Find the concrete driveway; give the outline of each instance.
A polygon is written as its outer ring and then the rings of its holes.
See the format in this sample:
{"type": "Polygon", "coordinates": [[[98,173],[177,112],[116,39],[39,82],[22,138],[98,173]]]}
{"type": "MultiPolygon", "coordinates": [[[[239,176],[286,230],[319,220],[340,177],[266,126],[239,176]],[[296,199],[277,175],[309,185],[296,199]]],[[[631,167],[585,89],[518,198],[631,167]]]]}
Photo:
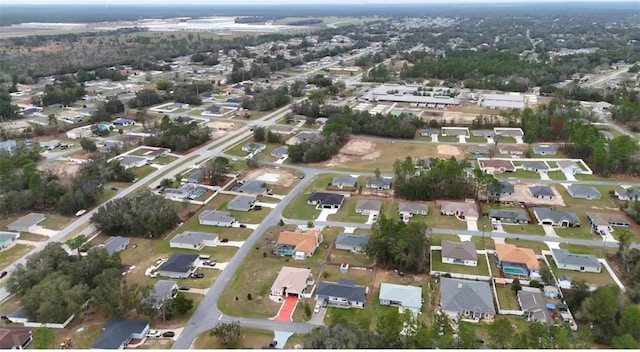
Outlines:
{"type": "Polygon", "coordinates": [[[369,214],[368,219],[365,223],[366,224],[373,224],[376,220],[377,222],[378,215],[379,214],[369,214]]]}
{"type": "Polygon", "coordinates": [[[263,207],[272,208],[272,209],[276,207],[278,205],[275,203],[271,203],[255,202],[255,205],[261,206],[263,207]]]}
{"type": "MultiPolygon", "coordinates": [[[[310,324],[323,325],[324,325],[324,319],[326,315],[328,308],[321,307],[319,313],[313,313],[309,321],[310,324]]],[[[316,303],[320,303],[320,301],[316,301],[316,303]]],[[[312,306],[315,307],[315,304],[312,306]]]]}
{"type": "Polygon", "coordinates": [[[218,245],[219,246],[238,247],[239,248],[246,242],[244,241],[230,241],[226,242],[219,242],[218,245]]]}
{"type": "Polygon", "coordinates": [[[556,233],[552,225],[542,225],[543,228],[546,236],[551,237],[559,237],[556,233]]]}
{"type": "Polygon", "coordinates": [[[576,179],[574,175],[575,174],[570,173],[566,173],[565,171],[564,175],[565,177],[568,181],[576,181],[576,179]]]}
{"type": "Polygon", "coordinates": [[[477,220],[471,220],[467,219],[466,222],[467,226],[467,230],[470,231],[478,231],[477,220]]]}
{"type": "Polygon", "coordinates": [[[58,232],[59,231],[47,229],[39,226],[31,232],[33,232],[33,233],[49,237],[51,237],[57,234],[58,232]]]}
{"type": "Polygon", "coordinates": [[[323,209],[315,221],[327,221],[327,217],[330,215],[335,214],[338,212],[338,209],[323,209]]]}
{"type": "Polygon", "coordinates": [[[466,143],[466,136],[460,135],[458,137],[458,142],[461,143],[466,143]]]}

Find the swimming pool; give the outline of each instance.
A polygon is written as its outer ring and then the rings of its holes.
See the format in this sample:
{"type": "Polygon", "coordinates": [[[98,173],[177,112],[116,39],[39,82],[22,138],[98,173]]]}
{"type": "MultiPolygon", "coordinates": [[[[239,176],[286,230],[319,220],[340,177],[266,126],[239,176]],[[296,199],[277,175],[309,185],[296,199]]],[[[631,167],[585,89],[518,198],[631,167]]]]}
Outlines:
{"type": "Polygon", "coordinates": [[[516,268],[504,268],[503,271],[505,274],[520,275],[526,275],[527,273],[520,269],[516,268]]]}

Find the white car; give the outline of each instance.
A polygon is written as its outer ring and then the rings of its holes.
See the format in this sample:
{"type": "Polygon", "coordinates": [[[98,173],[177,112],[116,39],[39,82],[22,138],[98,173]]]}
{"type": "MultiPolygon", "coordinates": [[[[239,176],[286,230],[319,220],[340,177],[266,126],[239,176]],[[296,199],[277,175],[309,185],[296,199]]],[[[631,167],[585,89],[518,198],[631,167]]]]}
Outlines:
{"type": "Polygon", "coordinates": [[[148,330],[146,334],[146,337],[161,337],[162,335],[162,333],[160,331],[156,330],[148,330]]]}
{"type": "Polygon", "coordinates": [[[315,314],[319,313],[321,309],[321,305],[322,304],[318,303],[315,305],[314,312],[315,314]]]}

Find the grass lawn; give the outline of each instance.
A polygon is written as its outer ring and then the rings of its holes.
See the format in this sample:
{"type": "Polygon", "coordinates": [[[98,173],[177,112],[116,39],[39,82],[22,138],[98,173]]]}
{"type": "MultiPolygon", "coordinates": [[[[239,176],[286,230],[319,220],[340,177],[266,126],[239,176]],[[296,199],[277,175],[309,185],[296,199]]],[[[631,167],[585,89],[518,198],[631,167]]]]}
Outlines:
{"type": "Polygon", "coordinates": [[[547,173],[549,177],[550,178],[554,180],[566,180],[566,178],[563,172],[559,171],[550,171],[547,173]]]}
{"type": "Polygon", "coordinates": [[[485,137],[475,136],[470,136],[470,137],[466,139],[467,143],[487,143],[487,139],[485,137]]]}
{"type": "Polygon", "coordinates": [[[197,117],[201,116],[201,113],[204,112],[204,109],[192,109],[188,114],[188,115],[193,116],[197,116],[197,117]]]}
{"type": "Polygon", "coordinates": [[[438,141],[443,142],[458,142],[459,140],[457,136],[447,136],[439,135],[438,137],[438,141]]]}
{"type": "Polygon", "coordinates": [[[186,231],[206,232],[211,233],[217,233],[222,238],[228,238],[233,241],[244,240],[249,236],[252,230],[245,228],[228,228],[215,226],[203,225],[199,225],[198,216],[204,209],[202,209],[197,212],[167,237],[168,238],[172,238],[176,233],[180,233],[186,231]]]}
{"type": "Polygon", "coordinates": [[[434,234],[433,234],[429,237],[431,237],[431,245],[438,246],[440,246],[443,240],[448,240],[454,242],[460,242],[460,240],[458,236],[454,235],[434,234]]]}
{"type": "Polygon", "coordinates": [[[528,179],[540,179],[540,175],[537,172],[526,170],[519,169],[514,172],[508,173],[509,177],[528,179]]]}
{"type": "Polygon", "coordinates": [[[148,165],[144,165],[144,166],[132,168],[131,169],[136,178],[141,179],[156,171],[157,169],[153,167],[148,165]]]}
{"type": "Polygon", "coordinates": [[[520,310],[519,304],[517,300],[517,297],[509,285],[504,286],[496,285],[496,291],[498,298],[500,308],[506,310],[520,310]]]}
{"type": "Polygon", "coordinates": [[[67,217],[55,214],[47,214],[45,220],[41,221],[38,225],[47,229],[54,230],[60,230],[64,228],[72,221],[72,217],[67,217]]]}
{"type": "MultiPolygon", "coordinates": [[[[192,346],[193,349],[246,349],[259,349],[263,346],[270,344],[274,338],[274,333],[270,330],[264,330],[240,327],[240,338],[228,345],[222,345],[215,336],[210,336],[208,332],[201,334],[194,342],[192,346]]],[[[304,337],[305,336],[293,334],[288,340],[284,348],[287,349],[294,349],[298,345],[302,346],[304,337]]]]}
{"type": "Polygon", "coordinates": [[[349,309],[334,307],[328,307],[324,322],[328,325],[340,324],[351,325],[355,324],[360,327],[367,329],[374,328],[377,320],[385,311],[399,309],[396,307],[392,307],[382,306],[379,304],[377,294],[369,294],[366,300],[364,309],[356,308],[349,308],[349,309]]]}
{"type": "Polygon", "coordinates": [[[442,263],[442,252],[438,250],[431,251],[431,256],[432,270],[437,271],[443,272],[456,273],[476,275],[489,275],[488,265],[486,261],[485,255],[478,255],[478,264],[476,267],[470,266],[452,264],[448,264],[442,263]]]}
{"type": "Polygon", "coordinates": [[[514,224],[512,225],[503,223],[502,226],[503,230],[508,233],[512,233],[527,234],[545,236],[544,228],[540,225],[533,224],[519,225],[514,224]]]}
{"type": "Polygon", "coordinates": [[[330,221],[345,222],[360,223],[364,223],[368,220],[368,215],[359,214],[355,211],[358,200],[359,199],[351,197],[349,198],[345,198],[342,206],[340,210],[335,214],[329,215],[327,219],[330,221]]]}
{"type": "Polygon", "coordinates": [[[433,228],[438,228],[457,229],[466,230],[467,226],[466,221],[462,221],[458,219],[454,216],[441,215],[439,211],[435,208],[430,206],[430,211],[426,217],[422,216],[418,217],[416,216],[412,217],[410,221],[414,221],[415,218],[417,222],[424,219],[429,226],[433,228]]]}
{"type": "Polygon", "coordinates": [[[519,247],[523,247],[533,249],[536,254],[540,254],[542,249],[543,250],[549,250],[548,246],[543,242],[535,241],[530,241],[526,240],[516,239],[507,238],[506,240],[505,238],[505,243],[509,244],[513,244],[519,247]]]}
{"type": "Polygon", "coordinates": [[[177,282],[178,286],[187,286],[193,288],[200,288],[205,289],[210,287],[220,274],[220,270],[215,269],[198,269],[198,272],[203,273],[205,276],[201,279],[178,279],[177,282]]]}
{"type": "Polygon", "coordinates": [[[49,237],[41,235],[31,233],[27,233],[24,232],[20,233],[20,240],[30,241],[37,242],[41,242],[45,241],[49,239],[49,237]]]}
{"type": "Polygon", "coordinates": [[[617,250],[610,248],[606,248],[603,252],[603,247],[599,246],[597,247],[580,245],[561,243],[560,247],[569,251],[574,254],[589,254],[594,255],[600,257],[604,257],[605,254],[609,253],[613,253],[617,250]]]}
{"type": "Polygon", "coordinates": [[[337,164],[331,168],[351,171],[370,172],[378,168],[383,172],[392,172],[393,164],[396,159],[403,159],[407,156],[414,158],[422,158],[440,156],[436,144],[420,144],[396,142],[376,142],[375,152],[378,156],[374,158],[353,157],[347,162],[337,164]]]}
{"type": "Polygon", "coordinates": [[[370,258],[364,253],[352,253],[349,251],[344,250],[340,250],[333,248],[330,253],[328,261],[332,263],[347,263],[353,266],[369,266],[374,264],[374,260],[370,258]]]}
{"type": "Polygon", "coordinates": [[[14,296],[11,296],[7,299],[3,301],[3,302],[0,306],[0,315],[4,315],[12,313],[18,309],[21,305],[21,299],[22,298],[17,295],[12,295],[14,296]]]}
{"type": "Polygon", "coordinates": [[[113,197],[117,192],[117,191],[107,188],[105,188],[101,193],[99,198],[97,204],[101,204],[107,201],[113,197]]]}
{"type": "Polygon", "coordinates": [[[0,251],[0,268],[4,268],[11,264],[26,254],[33,249],[33,247],[21,244],[15,244],[6,250],[0,251]]]}
{"type": "Polygon", "coordinates": [[[139,156],[144,156],[146,153],[154,151],[156,149],[140,148],[136,150],[128,154],[128,155],[139,156]]]}
{"type": "Polygon", "coordinates": [[[177,160],[177,158],[172,156],[166,155],[167,156],[160,157],[153,160],[153,163],[162,165],[166,165],[176,160],[177,160]]]}
{"type": "Polygon", "coordinates": [[[566,188],[559,185],[554,187],[560,194],[565,201],[567,205],[570,205],[570,207],[581,206],[588,209],[599,209],[606,208],[614,210],[618,208],[610,199],[608,194],[608,190],[611,189],[611,186],[594,186],[599,190],[602,195],[602,199],[590,199],[574,198],[570,196],[566,188]]]}
{"type": "Polygon", "coordinates": [[[546,161],[546,162],[549,167],[549,168],[553,169],[558,167],[556,161],[546,161]]]}
{"type": "Polygon", "coordinates": [[[574,176],[577,180],[586,181],[595,181],[606,180],[596,175],[590,174],[577,174],[574,176]]]}
{"type": "Polygon", "coordinates": [[[578,227],[556,228],[554,229],[557,235],[561,237],[573,238],[584,239],[594,239],[596,240],[601,239],[601,236],[592,234],[589,226],[581,226],[583,227],[578,227]]]}
{"type": "Polygon", "coordinates": [[[559,269],[557,267],[551,256],[547,256],[547,259],[550,265],[551,270],[553,271],[556,277],[563,275],[568,277],[575,281],[576,280],[583,280],[590,284],[594,284],[603,286],[611,284],[615,286],[615,283],[609,274],[607,270],[603,268],[601,273],[580,272],[571,270],[559,269]]]}
{"type": "Polygon", "coordinates": [[[236,197],[232,195],[222,194],[218,194],[206,206],[207,209],[216,209],[222,211],[226,211],[230,213],[237,221],[241,223],[256,224],[261,222],[268,214],[271,210],[270,208],[264,207],[260,210],[239,211],[231,210],[227,210],[227,204],[236,197]]]}
{"type": "Polygon", "coordinates": [[[353,270],[349,269],[348,273],[341,273],[339,269],[339,265],[326,265],[323,269],[319,280],[323,281],[327,281],[336,282],[341,279],[348,279],[353,280],[359,285],[370,287],[372,287],[373,283],[373,269],[363,270],[353,270]]]}

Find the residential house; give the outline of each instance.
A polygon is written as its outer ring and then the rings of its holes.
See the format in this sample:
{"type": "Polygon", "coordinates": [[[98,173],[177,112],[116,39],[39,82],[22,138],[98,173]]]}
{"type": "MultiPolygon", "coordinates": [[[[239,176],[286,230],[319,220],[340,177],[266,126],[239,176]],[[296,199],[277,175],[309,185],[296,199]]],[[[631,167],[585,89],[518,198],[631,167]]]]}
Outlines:
{"type": "Polygon", "coordinates": [[[421,129],[420,135],[423,136],[428,137],[439,136],[440,132],[438,129],[430,128],[423,128],[425,129],[421,129]]]}
{"type": "Polygon", "coordinates": [[[203,181],[204,177],[204,171],[200,168],[199,168],[189,174],[186,179],[186,183],[197,184],[201,183],[203,181]]]}
{"type": "Polygon", "coordinates": [[[602,266],[598,259],[593,255],[583,254],[573,254],[566,250],[555,248],[551,250],[553,259],[559,269],[573,270],[575,271],[600,273],[602,269],[602,266]]]}
{"type": "Polygon", "coordinates": [[[602,196],[600,192],[597,188],[590,186],[581,186],[571,185],[567,186],[567,190],[570,196],[574,198],[589,199],[601,199],[602,196]]]}
{"type": "Polygon", "coordinates": [[[502,269],[503,273],[516,276],[535,278],[539,277],[540,265],[534,251],[531,249],[518,247],[512,244],[504,244],[496,243],[495,246],[497,261],[498,266],[502,269]]]}
{"type": "Polygon", "coordinates": [[[29,327],[5,327],[0,327],[0,349],[10,350],[15,349],[21,350],[25,349],[30,344],[32,340],[32,336],[33,328],[29,327]]]}
{"type": "Polygon", "coordinates": [[[144,154],[144,157],[148,160],[155,160],[155,159],[163,157],[169,154],[170,150],[171,149],[162,148],[158,148],[144,154]]]}
{"type": "Polygon", "coordinates": [[[391,188],[392,182],[392,178],[382,178],[378,179],[372,178],[368,178],[365,183],[365,187],[369,189],[386,190],[392,189],[391,188]]]}
{"type": "Polygon", "coordinates": [[[288,140],[285,144],[292,145],[296,145],[301,143],[314,141],[319,139],[320,137],[321,136],[317,133],[313,132],[301,132],[296,135],[288,140]]]}
{"type": "Polygon", "coordinates": [[[112,123],[113,126],[118,127],[124,127],[133,126],[135,125],[135,121],[130,119],[122,118],[116,118],[112,123]]]}
{"type": "Polygon", "coordinates": [[[356,205],[355,210],[356,213],[365,215],[369,215],[371,214],[376,215],[380,214],[382,203],[380,200],[364,199],[359,199],[356,205]]]}
{"type": "Polygon", "coordinates": [[[278,147],[273,150],[272,149],[271,155],[272,157],[281,158],[288,157],[288,148],[284,147],[278,147]]]}
{"type": "Polygon", "coordinates": [[[238,195],[229,202],[226,206],[228,210],[241,211],[248,211],[252,209],[254,205],[257,200],[257,196],[253,195],[238,195]]]}
{"type": "Polygon", "coordinates": [[[307,203],[311,205],[315,205],[317,209],[340,209],[343,203],[344,199],[344,195],[340,194],[333,193],[319,192],[314,192],[309,195],[307,203]]]}
{"type": "Polygon", "coordinates": [[[473,219],[477,219],[479,215],[478,209],[476,203],[472,200],[467,201],[437,201],[436,205],[440,207],[440,211],[442,215],[455,216],[464,219],[468,218],[473,219]]]}
{"type": "Polygon", "coordinates": [[[625,201],[630,200],[640,200],[640,189],[632,188],[625,188],[619,187],[621,188],[615,188],[614,193],[620,201],[621,200],[625,201]]]}
{"type": "Polygon", "coordinates": [[[408,221],[411,216],[415,215],[422,215],[426,216],[428,213],[428,205],[424,204],[416,203],[400,202],[398,206],[398,212],[404,221],[408,221]]]}
{"type": "Polygon", "coordinates": [[[370,234],[362,234],[362,235],[350,233],[340,232],[335,241],[335,248],[341,250],[348,250],[354,253],[360,253],[365,251],[367,245],[370,238],[370,234]]]}
{"type": "Polygon", "coordinates": [[[551,200],[555,198],[556,194],[552,188],[548,186],[531,186],[533,187],[529,187],[529,192],[534,198],[543,199],[547,199],[551,200]]]}
{"type": "Polygon", "coordinates": [[[7,140],[5,141],[0,141],[0,151],[5,151],[11,153],[16,147],[17,149],[17,144],[15,140],[7,140]]]}
{"type": "Polygon", "coordinates": [[[528,161],[522,163],[523,170],[527,171],[531,171],[539,173],[545,173],[549,171],[549,167],[545,162],[539,161],[528,161]]]}
{"type": "Polygon", "coordinates": [[[266,149],[266,145],[262,143],[250,142],[242,146],[241,150],[248,153],[257,152],[261,152],[265,150],[266,149]]]}
{"type": "Polygon", "coordinates": [[[494,173],[514,172],[516,171],[515,167],[512,161],[508,160],[484,159],[480,159],[482,160],[478,160],[479,166],[481,170],[487,173],[496,174],[494,173]]]}
{"type": "Polygon", "coordinates": [[[204,210],[199,216],[199,224],[202,225],[218,226],[223,227],[232,227],[236,220],[233,216],[231,216],[229,212],[218,211],[212,210],[204,210]]]}
{"type": "Polygon", "coordinates": [[[11,247],[20,236],[21,235],[17,232],[10,232],[0,231],[0,250],[3,250],[8,248],[11,247]]]}
{"type": "Polygon", "coordinates": [[[493,138],[494,136],[494,131],[490,130],[474,130],[470,132],[473,134],[471,135],[476,137],[493,138]]]}
{"type": "Polygon", "coordinates": [[[45,214],[39,213],[30,213],[26,215],[21,217],[15,221],[6,226],[9,231],[22,232],[32,232],[38,228],[38,224],[46,219],[45,214]]]}
{"type": "Polygon", "coordinates": [[[307,287],[314,284],[314,280],[310,269],[290,267],[285,267],[281,268],[279,273],[271,287],[270,292],[270,299],[280,302],[285,298],[291,296],[300,297],[307,292],[307,287]]]}
{"type": "Polygon", "coordinates": [[[506,196],[510,196],[514,195],[515,191],[515,189],[514,185],[510,182],[506,180],[499,180],[499,182],[501,186],[494,187],[492,184],[488,185],[488,193],[492,196],[497,197],[506,196]]]}
{"type": "Polygon", "coordinates": [[[494,133],[497,137],[498,135],[502,136],[506,136],[515,138],[524,136],[524,133],[521,128],[499,127],[495,127],[494,129],[494,133]]]}
{"type": "Polygon", "coordinates": [[[527,150],[523,147],[510,145],[499,145],[499,152],[500,154],[517,156],[521,156],[525,154],[527,150]]]}
{"type": "Polygon", "coordinates": [[[187,183],[177,188],[166,188],[162,191],[164,196],[168,198],[179,200],[189,199],[194,200],[206,193],[207,188],[198,185],[194,183],[187,183]]]}
{"type": "Polygon", "coordinates": [[[533,320],[544,323],[552,323],[553,319],[546,305],[545,296],[536,288],[522,287],[524,288],[517,293],[517,298],[522,311],[524,311],[524,317],[528,320],[533,320]]]}
{"type": "Polygon", "coordinates": [[[532,209],[535,216],[539,225],[551,225],[559,227],[580,227],[580,220],[576,214],[572,212],[563,211],[555,210],[551,208],[536,207],[532,209]]]}
{"type": "Polygon", "coordinates": [[[248,180],[240,184],[236,187],[234,187],[233,191],[241,193],[245,193],[257,195],[262,195],[266,194],[268,190],[265,186],[264,182],[256,180],[248,180]]]}
{"type": "Polygon", "coordinates": [[[219,242],[219,238],[218,234],[214,233],[196,232],[190,231],[187,231],[177,234],[171,239],[169,243],[171,248],[178,248],[200,250],[206,247],[213,247],[217,246],[219,242]]]}
{"type": "Polygon", "coordinates": [[[422,291],[421,287],[406,285],[401,285],[386,283],[381,283],[379,294],[379,304],[383,306],[397,306],[405,310],[409,310],[415,315],[420,314],[423,301],[422,296],[422,291]]]}
{"type": "Polygon", "coordinates": [[[534,154],[543,155],[553,155],[557,154],[556,146],[552,145],[535,145],[533,148],[533,152],[534,154]]]}
{"type": "Polygon", "coordinates": [[[111,236],[103,243],[95,246],[90,249],[93,250],[104,249],[110,256],[118,252],[122,251],[126,249],[130,242],[129,238],[124,237],[120,236],[111,236]]]}
{"type": "Polygon", "coordinates": [[[188,278],[190,274],[194,271],[196,266],[195,264],[199,257],[197,254],[174,253],[167,261],[163,263],[158,267],[158,271],[159,275],[167,277],[181,279],[188,278]]]}
{"type": "Polygon", "coordinates": [[[141,303],[150,305],[154,310],[159,310],[164,306],[165,302],[169,301],[177,296],[178,290],[179,288],[176,281],[172,280],[157,280],[151,289],[148,295],[142,299],[141,303]]]}
{"type": "Polygon", "coordinates": [[[527,212],[523,210],[517,209],[509,210],[511,209],[489,209],[488,213],[488,217],[493,221],[499,221],[503,223],[522,224],[527,224],[530,222],[530,218],[527,212]]]}
{"type": "Polygon", "coordinates": [[[284,256],[291,256],[295,259],[303,260],[313,255],[319,244],[323,242],[323,237],[320,231],[321,230],[309,229],[303,232],[298,229],[295,231],[281,231],[278,236],[275,246],[273,250],[273,254],[284,256]]]}
{"type": "Polygon", "coordinates": [[[440,279],[440,306],[444,312],[452,319],[456,320],[460,317],[468,319],[479,320],[492,320],[496,314],[496,310],[494,305],[492,292],[488,282],[480,281],[473,281],[442,277],[440,279]]]}
{"type": "Polygon", "coordinates": [[[608,232],[612,232],[614,227],[628,228],[630,226],[630,222],[624,215],[616,213],[594,213],[588,212],[586,214],[587,220],[593,229],[600,233],[608,232]]]}
{"type": "Polygon", "coordinates": [[[60,146],[63,143],[59,140],[50,140],[48,141],[39,141],[40,146],[45,149],[49,151],[50,151],[60,146]]]}
{"type": "Polygon", "coordinates": [[[345,308],[355,307],[360,308],[364,308],[364,304],[366,299],[366,287],[358,285],[353,280],[341,279],[337,282],[332,282],[322,281],[318,283],[315,293],[317,301],[323,301],[332,306],[337,306],[345,308]]]}
{"type": "Polygon", "coordinates": [[[91,131],[91,126],[82,126],[70,130],[66,132],[66,134],[67,138],[72,139],[90,138],[93,134],[92,129],[91,131]]]}
{"type": "Polygon", "coordinates": [[[150,326],[149,321],[139,320],[113,319],[109,319],[103,327],[102,332],[90,347],[92,349],[124,349],[131,340],[140,340],[144,338],[150,326]]]}
{"type": "Polygon", "coordinates": [[[346,188],[350,188],[351,189],[356,188],[357,182],[357,178],[349,176],[344,177],[340,176],[339,176],[332,178],[331,186],[340,189],[346,188]]]}
{"type": "Polygon", "coordinates": [[[122,166],[126,169],[132,168],[135,167],[140,167],[146,165],[147,161],[148,161],[147,158],[138,156],[130,155],[125,155],[127,156],[120,157],[118,160],[122,166]]]}
{"type": "Polygon", "coordinates": [[[583,173],[584,171],[576,162],[569,160],[560,160],[556,162],[556,163],[558,167],[563,173],[574,174],[583,173]]]}
{"type": "Polygon", "coordinates": [[[478,262],[478,258],[475,245],[472,241],[456,242],[443,240],[441,244],[441,251],[442,263],[463,265],[468,266],[477,266],[478,262]]]}

